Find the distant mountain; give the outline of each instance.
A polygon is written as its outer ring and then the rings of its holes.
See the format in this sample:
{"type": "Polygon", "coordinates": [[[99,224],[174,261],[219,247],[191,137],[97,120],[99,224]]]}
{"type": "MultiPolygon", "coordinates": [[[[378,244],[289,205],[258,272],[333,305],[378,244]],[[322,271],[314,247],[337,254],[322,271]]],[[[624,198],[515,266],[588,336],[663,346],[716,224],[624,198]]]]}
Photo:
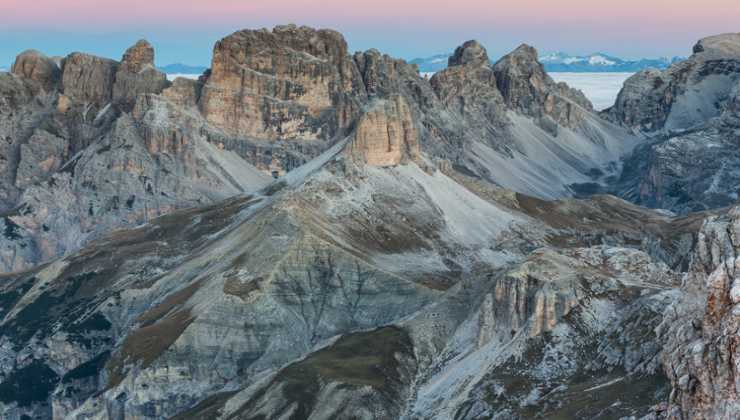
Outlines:
{"type": "Polygon", "coordinates": [[[193,66],[179,63],[175,63],[162,66],[158,67],[159,70],[167,74],[202,74],[208,67],[202,66],[193,66]]]}
{"type": "Polygon", "coordinates": [[[668,67],[672,64],[683,59],[679,57],[669,58],[665,57],[650,59],[652,58],[646,58],[635,60],[627,60],[601,53],[596,53],[584,56],[574,56],[560,52],[545,55],[539,58],[548,72],[636,72],[648,68],[664,69],[668,67]]]}
{"type": "MultiPolygon", "coordinates": [[[[575,56],[560,52],[542,55],[539,59],[548,72],[636,72],[648,68],[664,69],[674,63],[684,59],[679,57],[669,58],[664,57],[652,59],[646,58],[635,60],[627,60],[602,53],[596,53],[585,56],[575,56]]],[[[410,63],[418,65],[420,72],[425,73],[439,71],[447,67],[447,60],[450,54],[442,54],[426,58],[417,58],[410,61],[410,63]]]]}

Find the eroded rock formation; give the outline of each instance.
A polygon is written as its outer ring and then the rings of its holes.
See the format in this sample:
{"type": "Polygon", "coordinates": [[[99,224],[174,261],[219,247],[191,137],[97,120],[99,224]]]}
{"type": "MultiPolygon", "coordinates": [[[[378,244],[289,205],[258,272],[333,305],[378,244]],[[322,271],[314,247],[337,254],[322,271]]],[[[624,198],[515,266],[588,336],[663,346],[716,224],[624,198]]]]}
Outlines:
{"type": "Polygon", "coordinates": [[[409,106],[401,96],[397,96],[384,100],[377,100],[370,105],[358,122],[355,135],[351,149],[351,153],[358,155],[361,160],[372,166],[393,166],[418,157],[420,153],[418,134],[409,106]]]}

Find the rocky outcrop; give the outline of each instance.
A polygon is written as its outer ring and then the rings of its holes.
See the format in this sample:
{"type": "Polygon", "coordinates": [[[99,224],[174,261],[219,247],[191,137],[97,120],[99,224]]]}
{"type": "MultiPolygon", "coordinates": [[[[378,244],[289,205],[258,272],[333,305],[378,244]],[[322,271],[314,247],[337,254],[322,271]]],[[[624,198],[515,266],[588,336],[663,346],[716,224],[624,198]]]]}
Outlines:
{"type": "Polygon", "coordinates": [[[77,52],[69,55],[62,61],[62,92],[67,96],[77,101],[97,105],[100,109],[112,101],[112,88],[119,65],[117,61],[77,52]]]}
{"type": "Polygon", "coordinates": [[[569,127],[574,127],[581,123],[586,112],[592,111],[592,106],[582,92],[569,88],[565,83],[556,83],[546,73],[542,64],[537,61],[537,52],[533,47],[523,44],[509,54],[500,59],[493,67],[498,87],[502,94],[507,105],[525,114],[536,118],[549,117],[561,125],[569,127]]]}
{"type": "Polygon", "coordinates": [[[344,132],[359,111],[357,99],[363,96],[362,82],[356,67],[348,55],[346,42],[339,33],[329,30],[318,30],[290,25],[277,27],[272,30],[246,30],[237,32],[219,41],[215,46],[211,70],[200,100],[200,108],[208,122],[232,135],[272,141],[281,140],[330,140],[344,132]]]}
{"type": "Polygon", "coordinates": [[[50,92],[57,88],[61,77],[61,71],[57,62],[37,51],[33,50],[29,50],[20,54],[17,58],[11,69],[11,73],[15,74],[27,80],[35,82],[46,92],[50,92]]]}
{"type": "Polygon", "coordinates": [[[401,96],[397,96],[384,100],[377,100],[373,102],[358,122],[354,139],[351,146],[350,153],[356,156],[362,161],[372,166],[391,166],[418,158],[420,152],[418,134],[409,106],[401,96]]]}
{"type": "Polygon", "coordinates": [[[486,65],[490,64],[486,49],[476,40],[471,40],[466,42],[462,45],[456,48],[455,52],[448,58],[448,66],[457,66],[470,64],[473,65],[486,65]]]}
{"type": "Polygon", "coordinates": [[[154,65],[154,48],[145,40],[140,40],[125,52],[115,76],[115,81],[113,85],[112,100],[125,110],[130,111],[133,107],[139,94],[146,93],[159,93],[169,85],[165,74],[156,69],[154,65]]]}
{"type": "Polygon", "coordinates": [[[722,59],[726,59],[729,57],[740,57],[740,33],[726,33],[707,37],[698,41],[693,48],[693,54],[703,54],[705,58],[709,59],[713,58],[722,59]]]}
{"type": "Polygon", "coordinates": [[[185,108],[196,109],[200,96],[203,84],[199,80],[195,80],[179,77],[173,81],[171,86],[165,89],[162,94],[171,102],[176,105],[185,108]]]}

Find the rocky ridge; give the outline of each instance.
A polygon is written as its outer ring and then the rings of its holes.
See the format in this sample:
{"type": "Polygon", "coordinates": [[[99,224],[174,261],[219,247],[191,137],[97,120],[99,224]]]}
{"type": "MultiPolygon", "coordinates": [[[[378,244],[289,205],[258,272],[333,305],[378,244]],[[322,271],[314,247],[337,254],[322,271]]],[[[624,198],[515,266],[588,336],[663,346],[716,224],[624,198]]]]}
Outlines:
{"type": "Polygon", "coordinates": [[[356,152],[379,165],[394,165],[416,157],[422,147],[431,155],[499,185],[548,199],[575,194],[580,184],[600,183],[619,168],[619,158],[634,146],[635,138],[598,118],[580,94],[555,83],[544,73],[533,49],[523,47],[491,68],[484,46],[472,41],[458,48],[452,67],[428,81],[413,66],[373,50],[349,55],[344,37],[333,31],[287,25],[268,30],[244,30],[226,37],[215,45],[212,67],[198,81],[179,79],[170,84],[154,66],[154,48],[143,39],[127,50],[120,62],[76,52],[57,62],[33,51],[21,54],[12,74],[3,76],[4,99],[9,105],[3,113],[2,131],[10,140],[4,147],[3,179],[0,190],[3,229],[9,233],[0,239],[2,271],[20,270],[79,248],[87,241],[117,227],[135,225],[178,208],[200,205],[263,186],[268,176],[282,176],[349,137],[358,137],[356,152]],[[525,104],[511,98],[533,92],[525,104]],[[59,202],[50,199],[55,195],[70,198],[59,202]]]}
{"type": "Polygon", "coordinates": [[[124,226],[135,226],[178,208],[202,205],[263,186],[269,179],[236,155],[209,143],[202,131],[205,122],[201,116],[183,106],[181,81],[170,88],[165,76],[153,67],[154,51],[146,41],[140,41],[124,54],[122,63],[77,52],[62,59],[61,64],[34,51],[21,53],[11,73],[0,74],[3,95],[0,104],[0,131],[3,137],[0,167],[0,260],[0,271],[19,271],[77,250],[89,240],[124,226]]]}

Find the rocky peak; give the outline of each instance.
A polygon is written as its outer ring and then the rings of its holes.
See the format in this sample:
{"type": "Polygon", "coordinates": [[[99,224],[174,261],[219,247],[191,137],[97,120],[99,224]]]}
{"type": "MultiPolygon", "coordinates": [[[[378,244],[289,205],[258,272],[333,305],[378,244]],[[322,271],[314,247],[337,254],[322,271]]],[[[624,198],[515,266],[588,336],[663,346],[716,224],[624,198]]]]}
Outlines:
{"type": "Polygon", "coordinates": [[[388,99],[378,99],[373,101],[359,121],[354,142],[349,149],[353,156],[372,166],[392,166],[417,157],[420,153],[419,146],[418,132],[414,122],[411,109],[405,99],[398,94],[388,99]]]}
{"type": "Polygon", "coordinates": [[[148,41],[141,39],[125,51],[122,58],[121,65],[128,71],[134,73],[138,73],[145,68],[150,66],[154,66],[154,49],[148,41]]]}
{"type": "Polygon", "coordinates": [[[698,41],[693,48],[693,54],[701,54],[705,56],[710,56],[723,58],[727,58],[731,57],[736,58],[740,58],[740,33],[727,33],[704,38],[698,41]]]}
{"type": "Polygon", "coordinates": [[[61,70],[58,65],[54,60],[35,50],[27,50],[18,55],[11,69],[12,73],[24,78],[38,83],[47,92],[53,90],[56,86],[61,78],[61,70]]]}
{"type": "Polygon", "coordinates": [[[462,45],[456,48],[455,52],[453,54],[448,60],[448,67],[457,66],[470,64],[477,65],[489,64],[489,59],[485,47],[475,40],[469,40],[462,45]]]}
{"type": "Polygon", "coordinates": [[[536,49],[523,43],[513,51],[499,60],[493,67],[497,84],[508,106],[523,114],[537,118],[548,116],[561,125],[570,127],[574,127],[581,121],[582,113],[577,107],[590,111],[593,107],[581,91],[569,88],[565,83],[556,83],[545,71],[543,66],[538,60],[538,54],[536,49]]]}
{"type": "Polygon", "coordinates": [[[332,139],[353,121],[359,106],[355,101],[363,98],[365,91],[358,69],[347,52],[347,45],[341,34],[331,30],[286,25],[269,30],[244,30],[236,32],[217,42],[214,51],[210,75],[204,87],[200,102],[201,111],[210,123],[232,136],[256,138],[262,140],[323,140],[332,139]]]}
{"type": "Polygon", "coordinates": [[[159,93],[169,85],[165,74],[154,67],[154,49],[148,41],[140,40],[135,44],[126,50],[115,77],[115,82],[113,86],[113,100],[124,110],[131,112],[139,94],[159,93]]]}

